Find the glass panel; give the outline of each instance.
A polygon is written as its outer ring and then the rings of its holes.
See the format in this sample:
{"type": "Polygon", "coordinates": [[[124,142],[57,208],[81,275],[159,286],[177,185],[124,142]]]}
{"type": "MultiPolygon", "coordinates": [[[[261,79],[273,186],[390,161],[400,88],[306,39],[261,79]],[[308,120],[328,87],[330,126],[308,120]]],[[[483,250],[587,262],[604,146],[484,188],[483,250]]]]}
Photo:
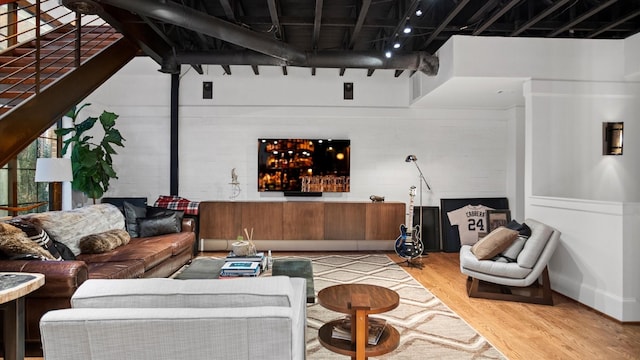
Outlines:
{"type": "Polygon", "coordinates": [[[17,169],[24,169],[26,168],[35,170],[37,149],[37,142],[33,142],[24,150],[17,156],[18,162],[17,169]]]}
{"type": "Polygon", "coordinates": [[[38,201],[37,191],[36,184],[34,180],[35,174],[35,170],[29,169],[17,169],[18,187],[18,204],[22,205],[23,204],[34,203],[38,201]]]}

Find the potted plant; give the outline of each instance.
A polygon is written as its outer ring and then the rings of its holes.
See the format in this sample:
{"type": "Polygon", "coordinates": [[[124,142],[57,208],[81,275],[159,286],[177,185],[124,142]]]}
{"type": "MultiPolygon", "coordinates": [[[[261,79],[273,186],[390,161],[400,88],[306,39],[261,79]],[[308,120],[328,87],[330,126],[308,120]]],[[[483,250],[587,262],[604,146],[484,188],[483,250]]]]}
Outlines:
{"type": "Polygon", "coordinates": [[[71,135],[63,143],[62,155],[66,154],[71,145],[71,157],[73,176],[72,189],[84,193],[87,197],[92,198],[94,205],[97,198],[101,198],[108,189],[110,180],[118,176],[113,168],[112,155],[117,154],[113,146],[124,147],[123,143],[124,139],[115,127],[115,121],[119,116],[114,113],[105,111],[98,117],[89,117],[78,123],[78,114],[84,107],[92,105],[88,103],[79,107],[75,106],[65,115],[72,119],[72,127],[57,129],[55,133],[59,136],[71,135]],[[100,141],[87,133],[99,121],[105,133],[100,141]]]}

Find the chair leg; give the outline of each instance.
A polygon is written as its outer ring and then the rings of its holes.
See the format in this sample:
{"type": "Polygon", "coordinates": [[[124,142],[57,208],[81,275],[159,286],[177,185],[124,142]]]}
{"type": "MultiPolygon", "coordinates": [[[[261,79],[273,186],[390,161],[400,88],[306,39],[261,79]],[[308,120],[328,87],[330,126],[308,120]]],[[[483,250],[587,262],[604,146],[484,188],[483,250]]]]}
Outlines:
{"type": "Polygon", "coordinates": [[[546,266],[541,275],[542,284],[539,284],[539,280],[536,284],[526,288],[512,287],[485,282],[472,277],[468,277],[466,286],[469,297],[522,302],[546,305],[553,305],[552,293],[550,283],[547,266],[546,266]],[[531,294],[525,296],[517,293],[524,290],[534,292],[540,292],[537,290],[542,290],[542,295],[537,295],[531,294]]]}

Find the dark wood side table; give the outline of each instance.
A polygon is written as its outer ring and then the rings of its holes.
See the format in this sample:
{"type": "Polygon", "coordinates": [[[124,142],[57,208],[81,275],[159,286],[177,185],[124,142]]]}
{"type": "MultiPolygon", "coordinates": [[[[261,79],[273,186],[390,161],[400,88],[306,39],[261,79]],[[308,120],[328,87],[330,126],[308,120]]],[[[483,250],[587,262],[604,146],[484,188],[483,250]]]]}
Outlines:
{"type": "Polygon", "coordinates": [[[3,326],[4,338],[4,360],[23,360],[25,351],[24,347],[25,323],[24,296],[34,291],[44,285],[45,279],[44,274],[28,273],[10,273],[2,272],[0,275],[0,307],[4,312],[4,322],[3,326]]]}
{"type": "Polygon", "coordinates": [[[400,337],[398,331],[391,325],[387,324],[377,345],[368,345],[368,315],[383,313],[396,308],[399,304],[399,295],[394,291],[380,286],[364,284],[343,284],[325,288],[318,293],[318,303],[327,309],[346,314],[351,315],[351,341],[332,338],[332,328],[342,322],[342,319],[334,320],[322,326],[319,331],[319,340],[322,345],[333,352],[349,356],[353,359],[361,360],[366,359],[370,356],[378,356],[393,351],[399,344],[400,337]]]}

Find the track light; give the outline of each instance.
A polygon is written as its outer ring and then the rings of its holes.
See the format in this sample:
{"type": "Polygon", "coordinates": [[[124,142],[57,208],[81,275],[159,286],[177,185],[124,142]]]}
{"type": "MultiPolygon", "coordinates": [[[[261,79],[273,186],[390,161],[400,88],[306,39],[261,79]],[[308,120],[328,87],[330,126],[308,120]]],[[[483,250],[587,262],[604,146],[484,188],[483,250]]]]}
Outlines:
{"type": "Polygon", "coordinates": [[[412,29],[408,24],[403,30],[404,35],[405,34],[407,34],[411,33],[412,29]]]}
{"type": "Polygon", "coordinates": [[[393,48],[396,49],[400,48],[400,46],[401,46],[399,42],[396,42],[393,44],[393,48]]]}
{"type": "Polygon", "coordinates": [[[391,58],[392,54],[392,52],[388,50],[388,51],[385,52],[385,57],[387,58],[391,58]]]}
{"type": "Polygon", "coordinates": [[[421,9],[417,9],[415,13],[416,17],[417,15],[418,17],[423,15],[423,11],[421,9]]]}

